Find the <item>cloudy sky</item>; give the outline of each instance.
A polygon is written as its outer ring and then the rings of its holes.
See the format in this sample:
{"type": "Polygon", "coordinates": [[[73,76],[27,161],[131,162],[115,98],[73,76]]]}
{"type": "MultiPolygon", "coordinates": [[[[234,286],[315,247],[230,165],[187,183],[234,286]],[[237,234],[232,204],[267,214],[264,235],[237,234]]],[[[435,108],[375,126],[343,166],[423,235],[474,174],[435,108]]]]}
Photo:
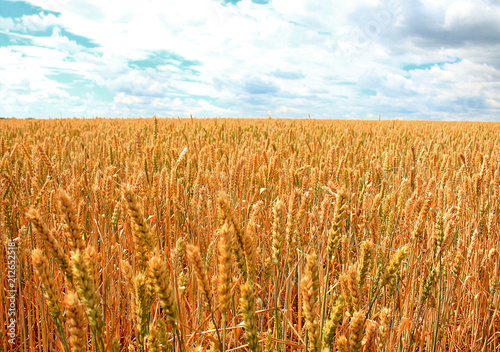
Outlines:
{"type": "Polygon", "coordinates": [[[479,120],[500,121],[500,0],[455,1],[401,0],[330,1],[326,0],[140,0],[0,0],[0,116],[32,117],[43,118],[53,117],[183,116],[281,117],[350,118],[381,118],[454,120],[479,120]]]}

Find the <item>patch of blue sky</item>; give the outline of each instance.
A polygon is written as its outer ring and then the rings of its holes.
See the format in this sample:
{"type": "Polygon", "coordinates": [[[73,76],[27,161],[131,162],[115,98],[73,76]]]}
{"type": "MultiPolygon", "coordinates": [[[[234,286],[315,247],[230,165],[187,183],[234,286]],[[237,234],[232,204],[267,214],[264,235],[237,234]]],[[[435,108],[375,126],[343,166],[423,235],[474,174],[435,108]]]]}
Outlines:
{"type": "Polygon", "coordinates": [[[75,41],[77,44],[86,48],[96,48],[100,46],[98,45],[88,38],[72,33],[67,31],[63,28],[61,28],[61,35],[66,37],[70,40],[75,41]]]}
{"type": "Polygon", "coordinates": [[[376,91],[371,89],[367,89],[363,88],[364,89],[360,89],[360,92],[362,96],[376,96],[377,94],[377,92],[376,91]]]}
{"type": "Polygon", "coordinates": [[[305,77],[303,73],[300,71],[283,71],[279,69],[272,72],[271,73],[272,76],[283,79],[288,79],[292,80],[301,79],[305,77]]]}
{"type": "Polygon", "coordinates": [[[457,58],[455,60],[451,61],[446,61],[430,63],[418,64],[408,64],[403,66],[402,69],[406,71],[419,70],[425,70],[430,69],[435,66],[437,66],[441,68],[446,64],[452,64],[457,63],[461,61],[461,59],[457,58]]]}
{"type": "Polygon", "coordinates": [[[11,43],[11,36],[5,33],[0,32],[0,47],[9,46],[11,43]]]}
{"type": "Polygon", "coordinates": [[[57,12],[46,10],[40,7],[29,4],[27,2],[21,1],[0,0],[0,17],[7,17],[16,18],[21,17],[25,15],[33,15],[41,13],[39,12],[44,12],[50,14],[58,15],[59,13],[57,12]]]}
{"type": "Polygon", "coordinates": [[[200,62],[196,60],[188,60],[179,55],[168,51],[162,50],[151,52],[151,54],[145,59],[141,60],[133,60],[129,61],[129,65],[133,68],[145,69],[150,68],[156,68],[160,66],[170,65],[173,66],[178,67],[185,71],[189,71],[193,73],[199,72],[193,67],[199,66],[200,62]]]}
{"type": "Polygon", "coordinates": [[[71,83],[71,84],[79,82],[85,79],[79,75],[73,73],[61,72],[59,73],[55,73],[47,75],[47,78],[54,80],[60,83],[66,84],[71,83]]]}
{"type": "Polygon", "coordinates": [[[0,46],[25,46],[32,45],[32,42],[30,38],[26,37],[27,36],[23,34],[19,34],[12,32],[0,32],[0,46]]]}
{"type": "MultiPolygon", "coordinates": [[[[75,42],[79,45],[89,49],[99,47],[93,41],[85,37],[72,33],[68,31],[63,28],[58,27],[60,36],[63,36],[75,42]]],[[[53,33],[55,26],[48,26],[45,30],[41,31],[31,31],[29,34],[36,37],[50,37],[53,33]]]]}
{"type": "MultiPolygon", "coordinates": [[[[94,99],[98,101],[108,102],[113,101],[114,96],[106,87],[98,85],[90,81],[88,85],[83,88],[86,88],[85,93],[89,93],[93,95],[94,99]]],[[[67,91],[71,94],[71,88],[67,91]]],[[[79,92],[81,93],[82,91],[80,88],[79,92]]]]}
{"type": "Polygon", "coordinates": [[[113,101],[113,94],[105,87],[95,84],[95,82],[89,80],[77,74],[64,72],[47,75],[47,78],[51,79],[65,86],[64,89],[72,96],[83,98],[86,98],[87,94],[93,95],[94,99],[98,101],[113,101]]]}
{"type": "MultiPolygon", "coordinates": [[[[200,83],[200,80],[196,78],[193,78],[188,76],[184,76],[182,79],[183,82],[200,83]]],[[[198,73],[198,71],[193,70],[194,73],[198,73]]]]}
{"type": "MultiPolygon", "coordinates": [[[[25,32],[22,33],[29,34],[30,36],[39,37],[49,37],[52,35],[54,26],[49,26],[42,30],[32,30],[27,33],[25,32]]],[[[17,33],[21,33],[22,32],[16,31],[17,33]]]]}
{"type": "MultiPolygon", "coordinates": [[[[31,31],[28,33],[23,33],[15,31],[11,31],[7,34],[8,33],[2,33],[9,38],[10,38],[8,43],[4,37],[3,42],[0,36],[0,45],[6,45],[11,44],[20,45],[32,45],[32,40],[28,37],[51,37],[54,31],[55,26],[50,26],[42,30],[35,31],[31,31]],[[7,44],[2,43],[7,42],[7,44]]],[[[100,47],[91,40],[85,37],[72,33],[68,31],[63,28],[57,27],[59,31],[59,35],[66,37],[70,40],[75,42],[79,45],[86,48],[90,49],[100,47]]],[[[0,35],[2,35],[1,31],[0,35]]]]}

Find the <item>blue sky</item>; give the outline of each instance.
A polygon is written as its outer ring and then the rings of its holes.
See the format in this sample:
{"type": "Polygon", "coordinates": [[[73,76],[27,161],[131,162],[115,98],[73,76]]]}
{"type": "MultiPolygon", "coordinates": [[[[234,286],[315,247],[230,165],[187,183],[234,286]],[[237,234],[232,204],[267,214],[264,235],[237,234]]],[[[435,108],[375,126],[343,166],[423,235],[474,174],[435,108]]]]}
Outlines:
{"type": "Polygon", "coordinates": [[[344,2],[311,0],[190,0],[178,1],[146,0],[140,1],[118,0],[0,0],[0,117],[84,117],[181,116],[288,117],[343,118],[371,119],[381,117],[388,119],[477,120],[500,121],[500,2],[496,0],[452,1],[431,1],[373,0],[344,2]]]}

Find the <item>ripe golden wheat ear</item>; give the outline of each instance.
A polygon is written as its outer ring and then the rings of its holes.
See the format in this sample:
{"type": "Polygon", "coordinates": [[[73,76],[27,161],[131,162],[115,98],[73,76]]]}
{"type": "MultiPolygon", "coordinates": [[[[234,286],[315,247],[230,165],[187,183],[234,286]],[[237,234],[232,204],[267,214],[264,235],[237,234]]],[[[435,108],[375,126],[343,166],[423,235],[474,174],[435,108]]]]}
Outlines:
{"type": "MultiPolygon", "coordinates": [[[[19,335],[16,348],[24,350],[107,351],[229,350],[318,351],[427,350],[431,351],[464,350],[491,351],[500,350],[498,307],[499,300],[498,251],[500,216],[500,157],[496,124],[386,121],[175,119],[21,120],[3,121],[0,130],[0,224],[0,258],[16,255],[16,278],[22,285],[23,300],[16,300],[19,335]]],[[[1,272],[12,272],[7,261],[0,262],[1,272]]],[[[0,310],[0,320],[7,321],[8,310],[0,310]]]]}

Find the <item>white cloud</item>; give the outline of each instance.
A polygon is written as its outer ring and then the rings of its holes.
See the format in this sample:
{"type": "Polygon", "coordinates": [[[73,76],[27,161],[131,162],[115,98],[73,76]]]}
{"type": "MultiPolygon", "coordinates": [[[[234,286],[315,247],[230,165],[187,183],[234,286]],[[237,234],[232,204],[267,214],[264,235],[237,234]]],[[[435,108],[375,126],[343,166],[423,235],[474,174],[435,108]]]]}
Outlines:
{"type": "Polygon", "coordinates": [[[281,106],[277,108],[276,112],[281,114],[285,114],[290,112],[294,113],[299,112],[299,110],[295,108],[286,106],[281,106]]]}
{"type": "Polygon", "coordinates": [[[48,27],[53,26],[59,24],[59,18],[52,14],[47,14],[41,13],[37,15],[22,16],[19,22],[16,26],[16,28],[25,32],[36,31],[45,31],[48,27]]]}
{"type": "Polygon", "coordinates": [[[52,48],[56,49],[60,52],[65,53],[72,53],[77,52],[81,50],[80,46],[73,40],[71,40],[61,34],[61,29],[57,27],[53,27],[52,33],[50,37],[31,37],[33,44],[39,46],[52,48]]]}
{"type": "MultiPolygon", "coordinates": [[[[454,118],[449,114],[460,110],[461,116],[472,116],[479,111],[493,118],[497,118],[500,66],[498,55],[500,41],[488,33],[475,33],[477,24],[487,23],[492,34],[500,21],[500,7],[480,2],[447,0],[442,2],[389,0],[371,0],[348,2],[274,0],[265,6],[246,0],[226,5],[214,0],[192,0],[172,2],[146,0],[138,7],[136,0],[116,0],[27,0],[47,10],[60,12],[59,16],[43,13],[14,20],[0,17],[0,30],[33,45],[0,47],[0,73],[5,83],[0,88],[0,94],[17,115],[31,107],[16,107],[16,100],[42,99],[45,86],[51,93],[50,98],[69,94],[59,105],[71,114],[78,112],[88,115],[82,108],[102,109],[98,114],[150,114],[155,113],[248,116],[267,116],[268,111],[284,116],[305,117],[309,111],[313,117],[371,117],[382,113],[389,117],[454,118]],[[91,102],[99,95],[88,92],[77,97],[68,93],[71,82],[62,84],[48,76],[60,72],[74,74],[109,90],[108,102],[91,102]],[[167,62],[157,62],[155,67],[134,67],[131,60],[146,60],[159,51],[173,55],[167,62]],[[87,38],[99,47],[89,49],[64,33],[72,33],[87,38]],[[440,63],[436,66],[403,70],[404,65],[440,63]],[[50,36],[34,36],[33,31],[52,31],[50,36]],[[184,60],[196,63],[189,67],[184,60]]],[[[34,102],[31,109],[43,112],[34,102]]]]}
{"type": "Polygon", "coordinates": [[[0,30],[9,31],[15,28],[15,24],[13,19],[10,18],[0,17],[0,30]]]}
{"type": "Polygon", "coordinates": [[[446,10],[444,23],[447,28],[455,28],[459,26],[467,26],[484,24],[484,22],[490,22],[494,23],[498,21],[500,13],[500,7],[496,6],[489,6],[483,2],[475,1],[464,1],[462,0],[453,2],[446,10]]]}
{"type": "Polygon", "coordinates": [[[142,100],[134,96],[128,95],[122,92],[120,93],[114,97],[114,102],[117,103],[121,103],[126,105],[130,105],[140,103],[142,102],[142,100]]]}

